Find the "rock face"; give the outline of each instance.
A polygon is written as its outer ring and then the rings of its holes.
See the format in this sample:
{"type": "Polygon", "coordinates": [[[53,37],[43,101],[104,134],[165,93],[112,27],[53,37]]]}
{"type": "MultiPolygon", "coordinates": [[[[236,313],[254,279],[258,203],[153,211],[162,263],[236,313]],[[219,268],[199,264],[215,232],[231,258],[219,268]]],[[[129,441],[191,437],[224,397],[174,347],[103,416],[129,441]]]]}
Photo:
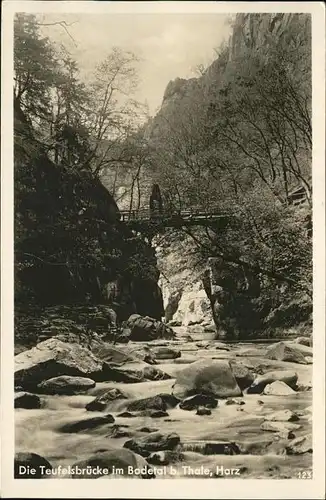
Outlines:
{"type": "Polygon", "coordinates": [[[218,398],[223,398],[241,396],[242,393],[232,372],[230,364],[226,361],[220,360],[207,360],[203,359],[194,363],[177,373],[176,381],[173,387],[173,394],[181,399],[196,393],[200,393],[212,395],[218,398]]]}
{"type": "Polygon", "coordinates": [[[75,422],[64,424],[59,430],[64,433],[77,433],[77,432],[90,430],[103,425],[114,423],[115,420],[113,416],[108,414],[100,417],[89,418],[91,419],[86,419],[75,422]]]}
{"type": "Polygon", "coordinates": [[[89,411],[104,411],[108,406],[110,402],[115,400],[118,399],[126,399],[127,397],[117,388],[113,388],[108,390],[103,394],[97,397],[92,401],[86,405],[86,410],[89,411]]]}
{"type": "Polygon", "coordinates": [[[129,449],[145,457],[149,456],[151,452],[159,451],[164,450],[174,450],[180,443],[180,438],[177,433],[165,434],[158,432],[156,433],[151,433],[141,438],[135,439],[125,442],[124,447],[129,449]]]}
{"type": "Polygon", "coordinates": [[[130,340],[137,341],[149,341],[159,339],[161,338],[166,339],[172,339],[176,336],[172,329],[160,321],[154,319],[148,316],[143,317],[137,314],[132,314],[126,322],[126,326],[131,330],[130,336],[130,340]]]}
{"type": "Polygon", "coordinates": [[[307,363],[303,354],[299,347],[294,344],[290,345],[283,342],[278,343],[274,344],[267,349],[266,357],[269,359],[281,361],[285,361],[302,364],[307,364],[307,363]]]}
{"type": "Polygon", "coordinates": [[[96,475],[93,471],[92,475],[82,475],[76,474],[71,477],[74,479],[84,479],[110,475],[113,470],[122,469],[123,471],[122,477],[132,478],[132,476],[128,475],[129,467],[136,472],[137,471],[141,472],[136,477],[143,479],[156,478],[153,470],[143,458],[130,450],[125,448],[120,449],[115,449],[95,454],[85,460],[74,463],[72,467],[73,468],[85,469],[90,466],[94,471],[98,467],[101,472],[96,475]]]}
{"type": "Polygon", "coordinates": [[[43,471],[52,469],[50,462],[43,457],[35,453],[25,452],[16,453],[14,463],[14,475],[15,479],[39,479],[47,477],[43,471]],[[35,469],[35,473],[31,473],[32,469],[35,469]]]}
{"type": "Polygon", "coordinates": [[[225,405],[229,406],[230,405],[237,405],[241,406],[245,404],[245,401],[241,400],[234,399],[230,398],[232,399],[227,399],[225,403],[225,405]]]}
{"type": "Polygon", "coordinates": [[[15,384],[24,388],[34,387],[44,380],[63,375],[83,377],[91,376],[102,369],[102,365],[90,351],[76,344],[65,343],[55,338],[50,338],[31,349],[15,356],[15,384]]]}
{"type": "Polygon", "coordinates": [[[91,388],[95,387],[96,383],[95,381],[89,378],[83,377],[75,377],[71,376],[63,375],[46,380],[38,384],[37,388],[40,392],[48,394],[57,394],[68,395],[79,394],[84,392],[91,388]]]}
{"type": "Polygon", "coordinates": [[[272,384],[274,382],[279,381],[284,383],[288,385],[289,387],[294,388],[296,387],[298,376],[296,372],[288,370],[280,371],[279,370],[268,372],[263,375],[256,377],[252,384],[248,389],[248,393],[253,393],[260,394],[268,384],[272,384]]]}

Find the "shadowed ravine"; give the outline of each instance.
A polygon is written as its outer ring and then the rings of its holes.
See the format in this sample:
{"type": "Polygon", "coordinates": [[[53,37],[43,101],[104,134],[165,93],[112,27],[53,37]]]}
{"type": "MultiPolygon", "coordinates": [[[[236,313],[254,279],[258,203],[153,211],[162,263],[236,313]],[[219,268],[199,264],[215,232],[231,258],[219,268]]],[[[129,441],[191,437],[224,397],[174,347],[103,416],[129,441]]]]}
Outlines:
{"type": "MultiPolygon", "coordinates": [[[[144,436],[140,429],[144,427],[154,428],[163,433],[177,433],[180,437],[183,457],[166,467],[156,465],[156,477],[169,478],[184,476],[203,477],[215,477],[216,467],[240,469],[242,478],[276,477],[281,478],[295,478],[300,471],[312,468],[312,454],[287,455],[285,450],[288,440],[274,432],[264,431],[260,428],[266,416],[276,411],[288,409],[298,414],[300,428],[294,432],[296,438],[312,432],[309,409],[312,403],[312,393],[308,390],[301,390],[292,395],[276,396],[257,394],[247,394],[235,399],[245,404],[226,404],[226,400],[220,399],[216,408],[211,409],[211,415],[197,415],[195,411],[188,411],[178,408],[167,409],[168,415],[160,418],[137,415],[131,418],[119,417],[120,413],[126,411],[129,401],[164,393],[170,394],[175,378],[165,380],[131,383],[99,382],[94,388],[81,395],[66,396],[60,395],[41,395],[42,409],[16,409],[16,452],[30,450],[44,457],[55,467],[71,465],[98,452],[115,448],[121,449],[127,440],[144,436]],[[61,428],[66,424],[94,417],[101,417],[108,413],[114,416],[114,427],[120,426],[129,436],[112,438],[109,434],[112,424],[101,425],[91,430],[85,430],[75,433],[62,432],[61,428]],[[96,397],[112,387],[119,388],[128,398],[110,402],[105,412],[86,411],[85,406],[96,397]],[[230,455],[218,454],[204,455],[204,444],[213,441],[232,441],[240,448],[240,454],[230,455]],[[212,471],[212,475],[205,473],[206,469],[212,471]],[[171,465],[174,471],[171,475],[171,465]]],[[[261,344],[235,344],[229,346],[230,351],[216,350],[216,341],[186,342],[181,340],[151,342],[147,345],[165,345],[178,348],[181,352],[181,359],[163,361],[157,366],[173,377],[190,362],[203,358],[230,359],[247,362],[254,366],[263,365],[273,369],[294,369],[298,375],[298,386],[310,386],[312,366],[264,359],[266,347],[261,344]]],[[[130,342],[130,348],[141,344],[130,342]]],[[[224,474],[225,478],[234,476],[224,474]]]]}

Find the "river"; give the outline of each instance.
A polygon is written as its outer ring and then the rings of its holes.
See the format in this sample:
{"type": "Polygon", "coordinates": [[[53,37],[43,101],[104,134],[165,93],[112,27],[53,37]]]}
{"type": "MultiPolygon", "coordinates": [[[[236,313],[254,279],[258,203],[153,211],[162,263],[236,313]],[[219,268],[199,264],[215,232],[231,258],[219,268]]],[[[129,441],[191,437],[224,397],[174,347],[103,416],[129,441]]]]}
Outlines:
{"type": "MultiPolygon", "coordinates": [[[[312,403],[312,392],[308,390],[285,396],[256,395],[252,394],[243,396],[243,405],[227,405],[225,400],[219,400],[217,408],[211,410],[211,415],[200,416],[194,411],[186,411],[177,407],[168,411],[169,417],[155,418],[147,416],[136,416],[132,419],[116,416],[125,410],[129,401],[163,393],[170,393],[174,380],[173,379],[136,383],[121,383],[107,382],[97,383],[95,388],[82,395],[66,396],[57,396],[42,395],[42,409],[15,409],[16,451],[28,451],[44,456],[55,467],[59,466],[66,467],[87,458],[97,452],[122,447],[125,441],[140,435],[139,429],[146,426],[157,429],[162,433],[177,432],[184,446],[184,457],[182,461],[173,464],[173,469],[162,468],[162,477],[171,478],[193,475],[196,469],[195,477],[205,477],[205,469],[214,470],[219,466],[241,470],[241,477],[256,478],[276,477],[293,478],[302,469],[311,469],[312,458],[309,453],[301,456],[285,454],[285,441],[273,432],[263,431],[259,428],[265,416],[280,409],[289,409],[300,414],[300,429],[295,432],[296,437],[311,432],[311,423],[307,409],[312,403]],[[127,426],[122,428],[130,433],[130,437],[113,438],[108,434],[112,424],[102,425],[92,430],[75,433],[63,433],[60,429],[64,424],[97,416],[103,416],[103,412],[87,412],[85,406],[96,396],[113,387],[117,387],[127,395],[128,399],[112,401],[107,411],[115,417],[115,425],[127,426]],[[241,451],[241,455],[204,455],[191,447],[193,442],[208,442],[218,440],[229,440],[239,444],[241,451]]],[[[267,363],[264,358],[265,346],[261,344],[232,344],[229,351],[217,350],[213,340],[202,340],[187,343],[180,337],[176,341],[156,342],[180,349],[182,354],[179,360],[164,360],[157,366],[173,377],[190,362],[202,358],[235,359],[252,363],[257,365],[267,363]]],[[[267,361],[271,369],[286,368],[295,369],[299,375],[298,383],[305,385],[311,383],[312,365],[295,365],[291,363],[267,361]]],[[[137,347],[137,343],[131,343],[129,347],[137,347]]]]}

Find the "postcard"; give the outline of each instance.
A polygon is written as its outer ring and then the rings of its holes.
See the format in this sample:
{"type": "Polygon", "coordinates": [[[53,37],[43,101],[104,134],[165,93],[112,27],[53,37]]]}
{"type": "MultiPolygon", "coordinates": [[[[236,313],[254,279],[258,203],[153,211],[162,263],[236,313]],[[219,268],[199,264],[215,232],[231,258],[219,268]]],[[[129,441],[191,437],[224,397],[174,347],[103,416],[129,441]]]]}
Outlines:
{"type": "Polygon", "coordinates": [[[7,498],[258,498],[303,499],[324,498],[325,452],[325,7],[319,2],[212,2],[4,1],[3,6],[2,55],[2,308],[2,497],[7,498]]]}

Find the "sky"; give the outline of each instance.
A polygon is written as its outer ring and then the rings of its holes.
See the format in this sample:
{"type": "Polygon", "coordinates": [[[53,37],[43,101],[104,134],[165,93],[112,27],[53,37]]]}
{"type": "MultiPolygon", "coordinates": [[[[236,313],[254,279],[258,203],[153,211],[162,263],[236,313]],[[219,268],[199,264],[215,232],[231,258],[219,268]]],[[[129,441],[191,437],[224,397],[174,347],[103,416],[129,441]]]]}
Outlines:
{"type": "Polygon", "coordinates": [[[216,56],[214,49],[218,48],[224,40],[228,39],[230,32],[227,15],[223,14],[103,14],[77,14],[44,14],[40,16],[43,23],[52,23],[64,20],[68,24],[73,23],[68,27],[69,35],[60,25],[43,26],[44,33],[57,43],[63,43],[77,61],[83,74],[87,75],[91,74],[96,64],[104,59],[113,47],[118,47],[132,52],[142,60],[138,64],[138,69],[140,81],[135,96],[139,101],[148,103],[150,114],[154,115],[161,104],[164,92],[168,82],[178,77],[183,78],[189,78],[195,76],[195,68],[199,65],[208,65],[216,56]]]}

